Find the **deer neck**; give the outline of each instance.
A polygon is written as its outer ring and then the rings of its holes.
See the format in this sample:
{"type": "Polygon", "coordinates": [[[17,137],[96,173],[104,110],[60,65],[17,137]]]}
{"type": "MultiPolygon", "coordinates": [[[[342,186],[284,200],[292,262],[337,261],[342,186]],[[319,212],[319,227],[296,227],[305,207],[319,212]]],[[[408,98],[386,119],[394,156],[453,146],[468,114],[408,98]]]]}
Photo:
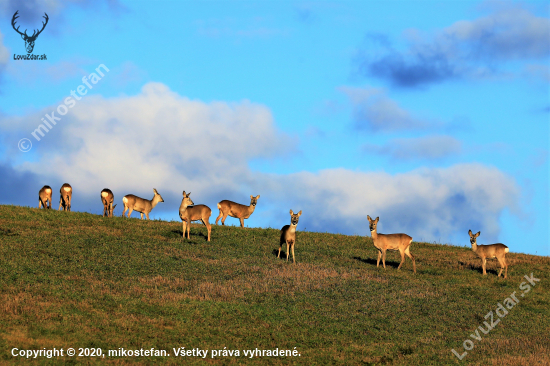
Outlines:
{"type": "Polygon", "coordinates": [[[151,200],[151,205],[153,209],[160,201],[160,199],[156,196],[151,200]]]}
{"type": "Polygon", "coordinates": [[[297,224],[295,225],[291,224],[289,228],[289,232],[291,233],[295,233],[296,232],[297,224]]]}
{"type": "Polygon", "coordinates": [[[247,209],[247,212],[249,216],[254,212],[255,208],[255,206],[251,204],[250,204],[247,209]]]}
{"type": "Polygon", "coordinates": [[[378,235],[377,230],[373,230],[372,232],[371,230],[371,236],[373,240],[377,240],[378,239],[378,235]]]}
{"type": "Polygon", "coordinates": [[[477,253],[478,246],[477,243],[471,243],[472,249],[473,251],[477,253]]]}

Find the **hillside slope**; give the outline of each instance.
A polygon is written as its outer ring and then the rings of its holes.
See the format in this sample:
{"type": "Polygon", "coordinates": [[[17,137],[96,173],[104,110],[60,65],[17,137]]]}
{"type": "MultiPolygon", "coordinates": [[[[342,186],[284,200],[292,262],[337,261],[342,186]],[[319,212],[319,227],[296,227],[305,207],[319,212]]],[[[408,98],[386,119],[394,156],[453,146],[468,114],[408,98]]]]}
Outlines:
{"type": "Polygon", "coordinates": [[[521,243],[510,243],[508,279],[497,278],[497,260],[488,261],[488,276],[481,276],[481,262],[469,248],[413,242],[410,252],[416,257],[417,275],[413,274],[410,259],[398,272],[399,254],[388,253],[386,270],[376,267],[376,251],[370,238],[323,233],[301,232],[298,224],[295,265],[277,257],[279,230],[212,226],[212,241],[207,243],[205,226],[193,225],[190,240],[182,240],[182,223],[119,218],[111,219],[85,213],[70,213],[12,206],[0,206],[0,346],[2,363],[20,362],[20,350],[64,349],[64,356],[50,358],[39,356],[31,364],[58,363],[62,360],[83,363],[139,364],[188,362],[194,364],[209,363],[419,365],[550,365],[550,290],[550,258],[513,253],[521,249],[521,243]],[[169,356],[130,356],[127,350],[165,350],[169,356]],[[69,347],[89,354],[103,352],[100,356],[78,357],[65,355],[69,347]],[[488,332],[484,323],[490,310],[497,324],[488,332]],[[291,351],[289,356],[272,356],[275,349],[291,351]],[[513,295],[520,301],[515,306],[504,300],[513,295]],[[532,278],[529,292],[525,292],[529,283],[524,276],[533,274],[532,278]],[[108,350],[122,351],[121,356],[109,355],[108,350]],[[204,361],[197,350],[208,350],[204,361]],[[498,304],[514,306],[507,310],[500,309],[498,304]],[[182,347],[192,355],[182,357],[182,347]]]}

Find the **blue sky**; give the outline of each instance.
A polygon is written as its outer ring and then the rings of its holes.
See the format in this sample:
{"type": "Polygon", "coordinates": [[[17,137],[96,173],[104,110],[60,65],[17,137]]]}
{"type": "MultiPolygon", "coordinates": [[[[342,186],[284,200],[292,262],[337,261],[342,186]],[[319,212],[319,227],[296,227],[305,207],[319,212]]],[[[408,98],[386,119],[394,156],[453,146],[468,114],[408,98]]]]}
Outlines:
{"type": "MultiPolygon", "coordinates": [[[[47,183],[56,191],[66,181],[74,187],[73,210],[102,213],[99,193],[104,187],[113,190],[119,215],[123,195],[131,193],[151,199],[155,187],[166,200],[153,210],[150,217],[177,221],[182,190],[191,191],[193,200],[212,207],[212,223],[218,214],[216,203],[226,198],[248,205],[250,195],[261,195],[255,213],[246,222],[247,226],[280,228],[289,222],[289,210],[303,211],[298,229],[369,236],[367,216],[380,217],[379,232],[406,232],[418,240],[469,246],[468,230],[482,231],[478,243],[505,242],[512,251],[550,256],[549,225],[549,85],[550,27],[548,2],[408,1],[198,1],[7,1],[0,3],[0,203],[37,206],[37,191],[47,183]],[[14,55],[26,55],[25,43],[10,24],[16,10],[19,29],[41,29],[45,11],[50,20],[36,41],[33,54],[47,54],[47,60],[14,60],[14,55]],[[32,134],[51,112],[60,119],[38,141],[32,134]],[[92,74],[100,64],[109,69],[91,85],[92,74]],[[22,153],[17,144],[25,137],[33,144],[29,151],[22,153]],[[87,93],[76,100],[70,94],[82,84],[87,93]]],[[[229,218],[227,223],[238,224],[238,220],[229,218]]]]}

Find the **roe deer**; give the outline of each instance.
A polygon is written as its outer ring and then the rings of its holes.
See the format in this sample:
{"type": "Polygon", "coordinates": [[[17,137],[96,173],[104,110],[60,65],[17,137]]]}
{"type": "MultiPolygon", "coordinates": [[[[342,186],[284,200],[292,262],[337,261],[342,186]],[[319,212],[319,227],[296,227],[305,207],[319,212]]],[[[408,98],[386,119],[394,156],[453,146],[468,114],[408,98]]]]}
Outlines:
{"type": "Polygon", "coordinates": [[[143,219],[143,213],[149,221],[149,214],[156,205],[160,202],[164,202],[162,197],[154,187],[154,196],[151,200],[147,200],[136,196],[131,194],[124,196],[122,200],[124,205],[124,210],[121,216],[124,216],[124,213],[128,210],[127,218],[129,218],[131,214],[134,210],[141,214],[141,219],[143,219]]]}
{"type": "Polygon", "coordinates": [[[63,206],[63,211],[71,211],[72,188],[68,183],[64,183],[60,189],[60,201],[59,209],[60,211],[63,206]]]}
{"type": "Polygon", "coordinates": [[[250,195],[251,201],[249,206],[242,205],[228,200],[224,200],[218,203],[217,206],[219,210],[219,215],[216,220],[216,225],[218,224],[218,220],[221,218],[222,225],[223,225],[228,215],[229,216],[240,219],[241,228],[242,226],[244,229],[244,219],[248,219],[254,211],[258,200],[260,195],[254,197],[250,195]]]}
{"type": "Polygon", "coordinates": [[[188,207],[195,204],[193,202],[189,197],[191,193],[190,191],[187,195],[183,190],[183,197],[182,202],[179,209],[179,216],[183,223],[183,238],[185,238],[185,232],[187,228],[187,239],[190,239],[190,231],[191,221],[201,220],[206,227],[208,232],[208,236],[207,241],[210,241],[211,233],[211,226],[209,223],[209,219],[211,215],[211,210],[208,206],[204,205],[197,205],[192,207],[188,207]]]}
{"type": "Polygon", "coordinates": [[[101,191],[101,199],[104,206],[103,216],[104,218],[107,214],[107,217],[113,217],[113,213],[116,206],[117,206],[116,203],[113,207],[114,197],[114,196],[111,190],[107,188],[106,188],[101,191]]]}
{"type": "Polygon", "coordinates": [[[374,246],[377,248],[378,252],[377,267],[379,267],[380,260],[382,257],[383,266],[386,270],[385,262],[386,254],[386,250],[395,251],[399,250],[401,257],[401,262],[398,267],[398,271],[401,268],[405,261],[405,254],[412,260],[414,273],[416,273],[415,258],[410,252],[410,245],[412,242],[412,237],[406,234],[401,233],[395,234],[381,234],[377,233],[377,224],[379,220],[378,216],[374,221],[367,214],[367,218],[370,224],[371,237],[372,237],[374,246]]]}
{"type": "Polygon", "coordinates": [[[488,245],[477,245],[477,238],[480,234],[480,231],[474,235],[470,229],[469,231],[470,241],[472,246],[472,250],[479,256],[482,262],[483,275],[486,275],[486,266],[487,258],[491,259],[496,257],[501,265],[500,271],[497,277],[500,277],[504,268],[505,270],[505,274],[504,278],[507,279],[507,270],[508,266],[505,260],[505,254],[509,252],[509,248],[505,245],[501,243],[492,244],[488,245]]]}
{"type": "Polygon", "coordinates": [[[291,225],[286,225],[281,229],[280,242],[280,246],[278,254],[278,259],[280,256],[281,249],[284,243],[286,243],[287,247],[286,257],[288,262],[290,255],[290,250],[292,250],[293,262],[295,264],[295,255],[294,250],[296,238],[296,228],[300,217],[302,213],[301,209],[297,214],[294,214],[292,210],[290,210],[291,220],[291,225]]]}
{"type": "Polygon", "coordinates": [[[38,208],[44,207],[46,209],[51,209],[52,195],[52,190],[50,186],[46,185],[40,189],[39,194],[39,206],[38,208]],[[48,206],[46,206],[46,201],[48,204],[48,206]]]}

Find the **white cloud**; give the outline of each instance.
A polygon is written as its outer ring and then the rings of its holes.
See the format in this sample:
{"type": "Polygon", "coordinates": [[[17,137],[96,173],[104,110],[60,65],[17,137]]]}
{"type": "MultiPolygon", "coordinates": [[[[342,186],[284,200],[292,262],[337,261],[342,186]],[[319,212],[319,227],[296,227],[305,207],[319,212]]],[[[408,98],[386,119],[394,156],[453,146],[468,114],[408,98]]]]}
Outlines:
{"type": "Polygon", "coordinates": [[[53,172],[81,190],[90,192],[107,187],[120,192],[149,191],[154,187],[180,193],[184,190],[193,190],[197,194],[207,195],[214,190],[239,190],[241,185],[251,179],[246,162],[253,158],[268,158],[292,150],[286,142],[292,139],[276,130],[271,113],[266,107],[246,101],[238,103],[213,102],[209,104],[181,97],[160,83],[149,83],[144,86],[140,95],[107,99],[97,96],[85,96],[39,141],[35,141],[31,134],[37,127],[42,117],[56,110],[56,105],[26,117],[4,119],[0,124],[6,131],[15,129],[25,135],[18,138],[12,130],[12,145],[22,137],[32,138],[35,152],[40,153],[40,159],[35,162],[26,162],[19,168],[34,173],[53,172]]]}
{"type": "Polygon", "coordinates": [[[304,172],[283,176],[269,175],[260,186],[267,187],[272,197],[296,210],[303,210],[301,223],[310,230],[368,235],[367,215],[373,217],[380,216],[380,229],[382,233],[405,232],[417,240],[449,240],[472,228],[483,231],[486,240],[497,239],[499,232],[499,215],[506,208],[519,215],[518,203],[520,192],[514,179],[495,168],[477,164],[460,164],[447,168],[424,168],[401,174],[392,175],[380,172],[359,172],[342,169],[328,169],[316,173],[304,172]]]}
{"type": "Polygon", "coordinates": [[[206,103],[182,97],[158,82],[144,85],[141,94],[107,99],[99,96],[85,96],[39,141],[33,141],[34,159],[23,163],[14,163],[23,155],[15,147],[20,138],[29,136],[45,113],[51,113],[57,105],[23,117],[0,117],[0,128],[5,131],[3,144],[10,148],[8,155],[17,171],[2,168],[12,176],[26,176],[36,180],[20,194],[29,200],[17,203],[35,205],[36,191],[45,183],[54,187],[68,181],[74,188],[74,209],[100,212],[99,191],[106,187],[112,189],[118,203],[124,194],[132,193],[151,198],[153,188],[157,188],[166,201],[155,209],[153,217],[167,211],[176,219],[182,190],[191,191],[195,202],[208,204],[213,210],[212,222],[217,215],[215,204],[222,199],[241,199],[244,204],[249,194],[261,194],[261,199],[250,224],[255,225],[261,218],[265,226],[280,227],[288,222],[288,209],[304,212],[300,221],[301,229],[368,235],[367,215],[380,216],[382,232],[407,232],[417,240],[443,240],[471,229],[483,231],[487,241],[499,234],[498,216],[505,208],[517,212],[519,190],[513,179],[495,168],[477,164],[465,164],[435,169],[421,169],[394,175],[381,172],[361,172],[342,169],[328,169],[317,173],[269,174],[252,171],[247,163],[252,159],[277,157],[293,151],[297,141],[277,130],[270,110],[264,106],[245,101],[237,103],[218,102],[206,103]]]}

